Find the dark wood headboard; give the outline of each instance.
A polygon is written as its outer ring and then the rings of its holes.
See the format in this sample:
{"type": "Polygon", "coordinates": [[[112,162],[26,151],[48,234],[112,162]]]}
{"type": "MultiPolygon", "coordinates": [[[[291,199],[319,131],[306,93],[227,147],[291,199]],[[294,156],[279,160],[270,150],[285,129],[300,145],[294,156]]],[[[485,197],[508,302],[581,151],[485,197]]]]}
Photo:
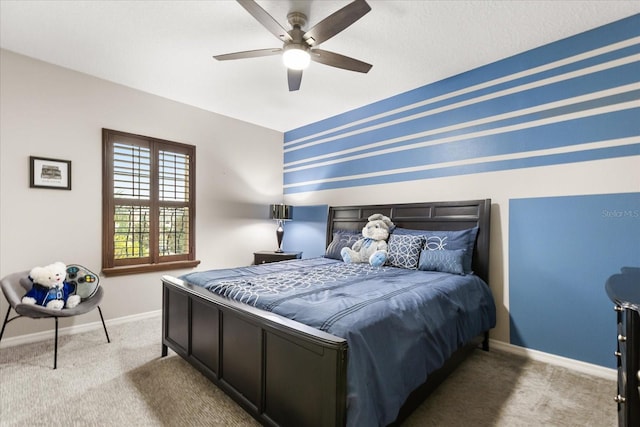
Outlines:
{"type": "Polygon", "coordinates": [[[435,202],[415,203],[333,207],[329,207],[327,234],[327,245],[331,242],[334,230],[361,230],[366,223],[369,216],[376,213],[380,213],[389,217],[397,227],[421,230],[460,230],[478,226],[479,230],[474,251],[472,268],[477,275],[488,283],[489,279],[490,220],[491,206],[491,199],[482,199],[469,201],[435,202]]]}

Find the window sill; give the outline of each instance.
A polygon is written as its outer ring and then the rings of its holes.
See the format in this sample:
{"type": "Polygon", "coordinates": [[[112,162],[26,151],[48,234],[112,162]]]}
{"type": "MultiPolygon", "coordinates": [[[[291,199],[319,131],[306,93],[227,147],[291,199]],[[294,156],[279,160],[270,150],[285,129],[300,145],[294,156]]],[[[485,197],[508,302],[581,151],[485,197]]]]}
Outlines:
{"type": "Polygon", "coordinates": [[[125,275],[162,271],[192,268],[196,267],[201,262],[198,260],[190,260],[188,261],[176,261],[163,263],[149,264],[131,265],[106,268],[101,269],[105,277],[125,275]]]}

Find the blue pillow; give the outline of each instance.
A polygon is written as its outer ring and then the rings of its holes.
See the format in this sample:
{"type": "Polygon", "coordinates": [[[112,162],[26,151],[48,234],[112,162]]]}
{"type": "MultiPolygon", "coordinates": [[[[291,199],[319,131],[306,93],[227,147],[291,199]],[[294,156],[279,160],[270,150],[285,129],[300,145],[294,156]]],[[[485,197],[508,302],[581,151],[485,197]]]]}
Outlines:
{"type": "Polygon", "coordinates": [[[387,258],[387,265],[408,269],[417,269],[421,250],[424,244],[424,236],[402,235],[391,234],[388,241],[387,258]]]}
{"type": "Polygon", "coordinates": [[[463,261],[466,250],[464,249],[450,250],[428,250],[424,249],[420,255],[418,269],[426,271],[435,271],[455,274],[464,275],[463,261]]]}
{"type": "Polygon", "coordinates": [[[333,233],[333,237],[332,241],[328,246],[325,253],[325,257],[334,259],[338,260],[342,260],[341,252],[342,248],[347,247],[351,248],[354,243],[362,237],[361,231],[339,230],[333,233]]]}
{"type": "Polygon", "coordinates": [[[424,230],[411,229],[396,227],[393,232],[393,235],[408,235],[419,236],[423,236],[430,231],[424,230]]]}
{"type": "Polygon", "coordinates": [[[478,226],[464,230],[448,231],[418,230],[399,228],[394,229],[394,234],[415,235],[422,235],[425,239],[424,249],[429,250],[445,250],[465,249],[463,262],[464,273],[472,273],[472,257],[478,231],[478,226]]]}

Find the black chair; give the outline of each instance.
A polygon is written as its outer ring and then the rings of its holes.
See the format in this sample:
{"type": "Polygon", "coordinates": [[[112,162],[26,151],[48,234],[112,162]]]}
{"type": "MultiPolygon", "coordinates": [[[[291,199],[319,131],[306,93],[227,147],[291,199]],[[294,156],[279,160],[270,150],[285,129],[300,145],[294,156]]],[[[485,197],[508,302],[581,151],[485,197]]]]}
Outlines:
{"type": "Polygon", "coordinates": [[[0,286],[5,297],[9,304],[0,335],[0,342],[1,340],[7,323],[20,317],[27,317],[35,319],[44,318],[55,318],[55,324],[54,369],[57,368],[58,324],[58,318],[75,316],[87,313],[96,308],[98,309],[108,343],[111,343],[107,330],[103,315],[99,305],[103,297],[103,291],[102,287],[98,287],[95,293],[90,297],[82,301],[75,308],[65,308],[61,310],[56,310],[33,304],[24,304],[21,300],[27,291],[31,289],[32,283],[28,277],[30,271],[24,271],[11,274],[1,279],[0,286]],[[17,314],[15,317],[9,318],[12,308],[17,314]]]}

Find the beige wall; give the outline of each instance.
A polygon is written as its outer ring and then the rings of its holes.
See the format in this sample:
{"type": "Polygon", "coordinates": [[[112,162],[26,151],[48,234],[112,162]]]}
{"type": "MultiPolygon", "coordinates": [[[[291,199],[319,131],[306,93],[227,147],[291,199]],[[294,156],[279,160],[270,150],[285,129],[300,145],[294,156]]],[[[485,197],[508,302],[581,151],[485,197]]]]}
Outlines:
{"type": "MultiPolygon", "coordinates": [[[[268,219],[267,204],[282,201],[282,133],[205,111],[2,50],[0,59],[0,276],[57,261],[81,264],[98,271],[101,265],[101,128],[107,128],[196,145],[196,255],[202,262],[199,269],[251,264],[253,251],[272,247],[274,243],[273,225],[268,219]],[[31,155],[72,161],[72,191],[29,189],[29,159],[31,155]]],[[[102,308],[107,319],[120,318],[161,309],[161,272],[100,279],[106,293],[102,308]]],[[[50,331],[54,322],[21,319],[9,324],[5,332],[6,338],[43,331],[50,331]]],[[[66,320],[60,326],[73,326],[98,320],[97,313],[66,320]]],[[[4,319],[7,308],[5,299],[0,297],[0,312],[4,319]]],[[[187,271],[172,271],[167,274],[178,275],[187,271]]]]}

